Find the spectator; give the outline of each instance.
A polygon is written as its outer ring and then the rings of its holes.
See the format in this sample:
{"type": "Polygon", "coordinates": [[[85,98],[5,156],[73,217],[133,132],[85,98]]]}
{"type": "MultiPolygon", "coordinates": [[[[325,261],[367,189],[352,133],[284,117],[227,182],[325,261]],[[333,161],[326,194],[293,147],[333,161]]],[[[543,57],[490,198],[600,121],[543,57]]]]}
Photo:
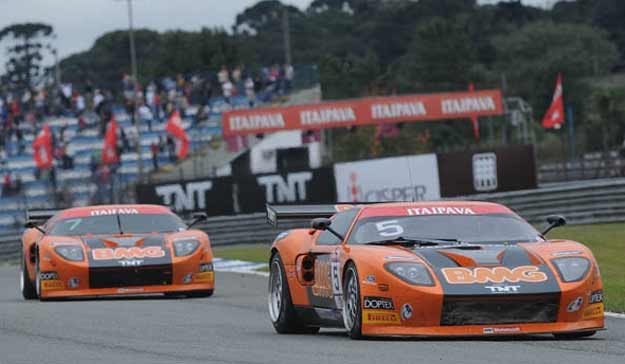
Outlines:
{"type": "Polygon", "coordinates": [[[157,143],[155,142],[153,142],[150,147],[152,158],[153,166],[154,170],[158,170],[159,167],[158,164],[159,147],[157,143]]]}
{"type": "Polygon", "coordinates": [[[11,176],[9,172],[6,172],[4,176],[2,188],[2,196],[4,197],[8,197],[12,196],[12,190],[11,192],[12,185],[11,176]]]}
{"type": "Polygon", "coordinates": [[[229,80],[228,70],[226,66],[224,65],[218,73],[217,77],[220,84],[223,84],[229,80]]]}
{"type": "Polygon", "coordinates": [[[138,110],[139,118],[141,122],[141,124],[143,124],[147,123],[149,132],[150,131],[152,131],[152,126],[153,116],[152,112],[149,107],[145,104],[141,104],[141,105],[138,110]]]}
{"type": "Polygon", "coordinates": [[[249,107],[252,108],[255,106],[256,97],[255,92],[255,85],[254,80],[250,77],[249,76],[245,82],[245,92],[249,102],[249,107]]]}
{"type": "Polygon", "coordinates": [[[176,160],[176,147],[175,142],[172,137],[168,135],[166,140],[168,152],[169,159],[171,162],[175,162],[176,160]]]}
{"type": "Polygon", "coordinates": [[[292,85],[295,74],[294,67],[290,64],[285,64],[284,67],[284,73],[285,87],[284,91],[286,94],[290,93],[292,89],[292,85]]]}
{"type": "Polygon", "coordinates": [[[231,98],[233,94],[234,89],[233,91],[234,86],[233,85],[230,81],[226,81],[222,86],[224,100],[227,104],[231,104],[231,98]]]}

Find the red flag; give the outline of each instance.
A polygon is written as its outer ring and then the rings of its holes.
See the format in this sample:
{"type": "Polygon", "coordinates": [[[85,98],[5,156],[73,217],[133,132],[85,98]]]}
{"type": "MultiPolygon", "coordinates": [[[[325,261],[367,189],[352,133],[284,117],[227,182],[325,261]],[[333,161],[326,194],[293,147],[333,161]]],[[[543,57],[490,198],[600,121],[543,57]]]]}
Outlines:
{"type": "Polygon", "coordinates": [[[32,145],[33,151],[33,157],[38,169],[45,170],[53,168],[53,157],[52,138],[52,134],[49,126],[46,122],[43,127],[34,140],[32,145]]]}
{"type": "Polygon", "coordinates": [[[119,157],[117,149],[117,134],[118,126],[114,118],[111,118],[107,126],[102,153],[102,159],[103,163],[108,164],[115,164],[119,162],[119,157]]]}
{"type": "MultiPolygon", "coordinates": [[[[471,122],[472,122],[475,140],[478,141],[480,140],[480,134],[478,118],[477,116],[472,116],[471,118],[471,122]]],[[[469,91],[474,93],[475,89],[475,88],[473,83],[469,83],[469,91]]]]}
{"type": "Polygon", "coordinates": [[[563,98],[562,75],[558,73],[558,77],[555,91],[553,97],[552,103],[550,107],[545,115],[543,119],[543,127],[547,129],[553,128],[554,129],[560,129],[565,120],[564,105],[563,98]]]}
{"type": "Polygon", "coordinates": [[[177,156],[179,160],[185,159],[188,154],[189,148],[189,139],[188,135],[183,127],[179,112],[178,111],[174,111],[167,122],[166,129],[167,132],[175,137],[178,141],[177,156]]]}

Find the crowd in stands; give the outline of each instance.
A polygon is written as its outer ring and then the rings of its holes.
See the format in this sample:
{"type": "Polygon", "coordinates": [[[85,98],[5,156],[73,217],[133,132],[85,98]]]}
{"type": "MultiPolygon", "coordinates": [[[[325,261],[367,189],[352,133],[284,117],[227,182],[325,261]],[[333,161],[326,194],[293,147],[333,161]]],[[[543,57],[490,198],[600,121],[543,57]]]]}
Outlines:
{"type": "MultiPolygon", "coordinates": [[[[0,175],[2,179],[2,197],[19,195],[23,188],[20,175],[12,172],[6,162],[13,157],[26,157],[32,155],[31,143],[46,121],[53,119],[77,119],[77,130],[65,124],[52,128],[53,157],[56,161],[54,169],[43,171],[38,169],[33,172],[36,180],[47,181],[60,193],[62,201],[70,199],[67,186],[57,185],[57,170],[73,170],[75,165],[73,151],[71,147],[72,139],[84,133],[103,138],[111,118],[118,113],[137,116],[129,118],[133,121],[119,128],[118,148],[121,155],[138,150],[140,130],[151,131],[164,123],[175,109],[192,122],[191,126],[195,127],[210,119],[214,115],[233,107],[254,107],[260,103],[270,102],[274,97],[288,94],[292,89],[294,70],[291,65],[275,65],[252,72],[242,65],[231,69],[224,66],[218,72],[202,72],[184,76],[166,77],[136,86],[129,75],[123,75],[118,89],[106,89],[97,87],[88,81],[81,85],[66,83],[46,87],[20,88],[0,84],[0,175]],[[245,97],[246,106],[234,105],[233,99],[238,96],[245,97]],[[186,115],[191,105],[197,106],[193,115],[186,115]]],[[[109,186],[119,166],[103,164],[100,150],[93,150],[89,164],[91,182],[98,186],[109,186]]],[[[153,162],[151,167],[158,169],[162,157],[171,162],[175,161],[175,141],[164,132],[149,147],[153,162]]],[[[99,190],[98,194],[104,195],[108,192],[99,190]]]]}

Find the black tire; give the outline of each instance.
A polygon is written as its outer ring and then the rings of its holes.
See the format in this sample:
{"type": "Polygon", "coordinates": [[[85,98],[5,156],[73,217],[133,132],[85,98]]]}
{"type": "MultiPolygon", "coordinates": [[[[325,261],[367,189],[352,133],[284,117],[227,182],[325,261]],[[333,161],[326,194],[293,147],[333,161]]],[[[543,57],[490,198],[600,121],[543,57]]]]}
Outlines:
{"type": "Polygon", "coordinates": [[[270,273],[268,289],[268,306],[270,319],[277,333],[282,334],[313,334],[319,332],[319,327],[309,327],[303,322],[298,317],[291,299],[289,285],[285,274],[284,267],[279,253],[275,253],[270,260],[270,273]]]}
{"type": "Polygon", "coordinates": [[[35,286],[31,280],[27,269],[27,265],[26,258],[22,256],[20,271],[20,286],[23,298],[27,300],[37,299],[37,292],[35,286]]]}
{"type": "Polygon", "coordinates": [[[588,337],[592,336],[596,334],[596,331],[586,331],[584,332],[560,333],[555,333],[553,334],[556,339],[568,340],[577,339],[588,337]]]}
{"type": "Polygon", "coordinates": [[[357,340],[362,338],[362,313],[360,293],[360,283],[357,269],[354,263],[351,262],[347,264],[343,281],[343,299],[344,303],[343,312],[343,316],[345,327],[349,337],[357,340]]]}
{"type": "Polygon", "coordinates": [[[38,249],[35,254],[36,259],[35,260],[35,264],[36,268],[35,273],[36,274],[35,281],[35,287],[36,293],[40,301],[47,301],[50,299],[41,297],[41,280],[40,278],[41,274],[40,268],[39,261],[38,249]]]}

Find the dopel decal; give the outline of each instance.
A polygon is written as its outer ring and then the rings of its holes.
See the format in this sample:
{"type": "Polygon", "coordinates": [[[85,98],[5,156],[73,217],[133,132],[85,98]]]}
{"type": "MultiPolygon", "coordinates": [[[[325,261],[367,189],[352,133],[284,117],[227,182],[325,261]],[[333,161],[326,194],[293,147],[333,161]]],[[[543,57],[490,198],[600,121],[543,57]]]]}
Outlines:
{"type": "Polygon", "coordinates": [[[372,324],[400,324],[400,318],[398,313],[385,311],[367,310],[363,310],[363,323],[372,324]]]}
{"type": "Polygon", "coordinates": [[[394,305],[392,299],[384,297],[364,297],[363,303],[364,309],[379,310],[395,310],[394,305]]]}
{"type": "Polygon", "coordinates": [[[90,213],[91,216],[103,216],[110,215],[135,214],[139,214],[138,210],[134,208],[109,208],[111,209],[93,210],[90,213]]]}
{"type": "Polygon", "coordinates": [[[548,277],[545,273],[540,271],[538,267],[532,266],[521,266],[516,268],[498,267],[491,268],[483,267],[479,267],[472,269],[459,267],[449,268],[444,268],[441,270],[446,280],[451,284],[502,283],[506,282],[515,283],[522,282],[537,283],[547,281],[548,277]]]}
{"type": "Polygon", "coordinates": [[[410,208],[406,209],[408,216],[434,215],[475,215],[475,212],[471,208],[459,207],[426,207],[422,208],[410,208]]]}
{"type": "Polygon", "coordinates": [[[94,260],[116,260],[125,259],[148,258],[159,258],[165,256],[165,251],[160,247],[155,246],[143,248],[138,247],[124,248],[118,248],[114,249],[106,248],[95,249],[91,252],[94,260]]]}
{"type": "Polygon", "coordinates": [[[604,302],[603,301],[603,291],[601,290],[597,290],[599,291],[595,291],[590,294],[589,304],[600,303],[604,302]]]}

